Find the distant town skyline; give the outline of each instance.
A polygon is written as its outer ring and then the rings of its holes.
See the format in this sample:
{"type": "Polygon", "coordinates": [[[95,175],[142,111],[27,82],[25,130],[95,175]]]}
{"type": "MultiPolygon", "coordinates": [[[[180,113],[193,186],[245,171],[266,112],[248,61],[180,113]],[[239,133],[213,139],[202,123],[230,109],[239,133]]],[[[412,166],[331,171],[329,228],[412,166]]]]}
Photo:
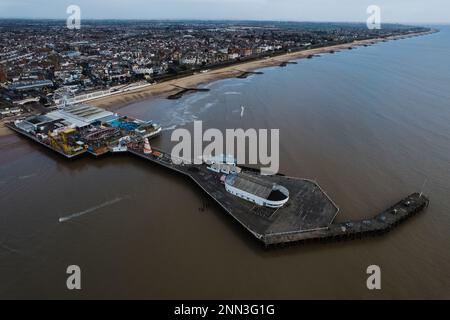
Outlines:
{"type": "Polygon", "coordinates": [[[356,22],[365,22],[368,16],[366,12],[367,7],[371,5],[378,5],[381,9],[382,23],[450,23],[450,2],[446,0],[344,0],[340,1],[328,0],[126,0],[57,0],[1,0],[0,5],[0,18],[38,18],[63,19],[67,17],[66,8],[70,5],[78,5],[82,11],[82,18],[89,19],[161,19],[238,20],[262,20],[356,22]]]}

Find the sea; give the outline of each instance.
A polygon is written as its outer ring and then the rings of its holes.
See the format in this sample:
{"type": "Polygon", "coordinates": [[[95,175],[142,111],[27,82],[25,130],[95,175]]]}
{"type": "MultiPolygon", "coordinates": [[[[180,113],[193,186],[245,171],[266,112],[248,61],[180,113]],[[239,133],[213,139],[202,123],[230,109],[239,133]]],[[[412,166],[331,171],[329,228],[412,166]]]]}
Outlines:
{"type": "Polygon", "coordinates": [[[194,121],[202,121],[205,128],[259,128],[280,130],[280,172],[290,176],[315,179],[340,208],[337,222],[374,216],[413,192],[424,192],[431,200],[429,208],[384,236],[336,243],[314,243],[267,250],[188,179],[126,154],[68,160],[16,134],[0,138],[0,298],[129,299],[429,299],[450,297],[450,26],[437,26],[439,33],[327,54],[286,66],[261,69],[263,75],[253,75],[246,79],[227,79],[201,85],[211,91],[189,94],[178,100],[162,98],[133,103],[120,109],[119,113],[160,123],[164,128],[163,136],[152,141],[153,146],[168,148],[172,145],[171,134],[176,128],[191,128],[194,121]],[[368,290],[367,285],[367,267],[377,265],[381,270],[381,290],[368,290]],[[66,269],[72,265],[80,266],[81,274],[81,290],[68,290],[66,283],[69,276],[66,269]]]}

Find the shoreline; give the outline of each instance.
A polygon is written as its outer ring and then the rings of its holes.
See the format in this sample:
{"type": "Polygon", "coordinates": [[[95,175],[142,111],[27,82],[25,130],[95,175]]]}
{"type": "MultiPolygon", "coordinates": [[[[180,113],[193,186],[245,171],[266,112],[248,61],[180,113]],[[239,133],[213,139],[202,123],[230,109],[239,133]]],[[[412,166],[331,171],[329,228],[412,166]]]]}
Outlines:
{"type": "MultiPolygon", "coordinates": [[[[226,79],[235,78],[244,72],[252,72],[260,69],[277,66],[284,62],[288,62],[293,60],[306,59],[308,56],[329,53],[333,51],[347,50],[351,48],[367,45],[374,45],[380,42],[390,41],[432,34],[439,31],[433,29],[431,31],[402,35],[391,36],[386,38],[378,38],[362,40],[353,42],[318,48],[299,51],[288,53],[273,57],[260,59],[248,62],[237,63],[229,66],[212,70],[206,73],[200,73],[158,83],[154,85],[105,97],[95,98],[85,102],[90,105],[106,109],[113,112],[131,104],[145,100],[150,102],[156,99],[176,93],[181,89],[177,87],[198,87],[199,85],[208,84],[217,81],[226,79]]],[[[0,123],[0,137],[3,137],[14,133],[5,126],[3,119],[0,123]]]]}
{"type": "Polygon", "coordinates": [[[390,41],[436,33],[436,29],[430,31],[404,35],[398,35],[385,38],[378,38],[363,40],[342,44],[299,51],[288,53],[273,57],[260,59],[248,62],[237,63],[229,66],[212,70],[206,73],[200,73],[172,80],[165,81],[148,87],[111,96],[94,99],[88,102],[91,105],[112,111],[116,111],[130,104],[146,100],[150,102],[155,99],[177,93],[180,89],[176,87],[198,87],[199,85],[208,84],[217,81],[236,77],[244,72],[252,72],[264,68],[278,66],[282,63],[294,60],[305,59],[311,55],[330,53],[330,51],[348,50],[350,48],[375,44],[386,41],[390,41]]]}

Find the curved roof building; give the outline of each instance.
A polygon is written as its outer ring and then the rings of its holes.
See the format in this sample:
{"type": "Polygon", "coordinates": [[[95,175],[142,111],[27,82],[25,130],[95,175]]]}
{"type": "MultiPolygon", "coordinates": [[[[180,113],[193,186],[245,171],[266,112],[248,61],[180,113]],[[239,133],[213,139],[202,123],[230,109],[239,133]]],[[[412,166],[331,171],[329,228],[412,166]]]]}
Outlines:
{"type": "Polygon", "coordinates": [[[243,199],[261,206],[264,206],[272,208],[280,208],[289,201],[289,193],[288,189],[280,185],[269,183],[252,175],[242,174],[232,174],[228,175],[225,181],[225,187],[228,192],[243,199]]]}

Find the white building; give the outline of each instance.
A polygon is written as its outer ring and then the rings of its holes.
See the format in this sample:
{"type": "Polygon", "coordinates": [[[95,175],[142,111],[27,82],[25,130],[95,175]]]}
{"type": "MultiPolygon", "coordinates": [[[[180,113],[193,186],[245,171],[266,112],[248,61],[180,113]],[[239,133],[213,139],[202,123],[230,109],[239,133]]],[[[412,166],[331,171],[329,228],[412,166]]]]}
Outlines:
{"type": "Polygon", "coordinates": [[[53,120],[57,120],[61,119],[64,120],[72,126],[82,128],[90,125],[95,122],[106,122],[113,121],[119,117],[115,114],[110,112],[103,109],[87,105],[71,105],[46,114],[47,117],[53,120]]]}
{"type": "Polygon", "coordinates": [[[233,156],[229,155],[221,155],[204,159],[204,162],[208,165],[207,169],[214,172],[218,173],[231,174],[237,174],[241,172],[241,168],[237,167],[235,158],[233,156]]]}
{"type": "Polygon", "coordinates": [[[181,60],[181,64],[189,65],[193,65],[197,64],[198,59],[196,58],[198,57],[183,57],[181,60]]]}
{"type": "Polygon", "coordinates": [[[150,75],[154,73],[154,72],[153,68],[140,67],[138,66],[133,66],[133,72],[136,74],[148,74],[150,75]]]}
{"type": "Polygon", "coordinates": [[[232,174],[237,174],[241,172],[242,171],[241,168],[240,168],[233,164],[233,165],[228,164],[224,163],[214,163],[209,166],[208,169],[217,173],[232,174]]]}
{"type": "Polygon", "coordinates": [[[247,201],[254,203],[257,205],[272,208],[280,208],[288,202],[289,198],[289,191],[284,187],[276,184],[272,184],[257,177],[242,173],[240,174],[231,174],[226,177],[225,182],[225,187],[228,192],[247,201]]]}

